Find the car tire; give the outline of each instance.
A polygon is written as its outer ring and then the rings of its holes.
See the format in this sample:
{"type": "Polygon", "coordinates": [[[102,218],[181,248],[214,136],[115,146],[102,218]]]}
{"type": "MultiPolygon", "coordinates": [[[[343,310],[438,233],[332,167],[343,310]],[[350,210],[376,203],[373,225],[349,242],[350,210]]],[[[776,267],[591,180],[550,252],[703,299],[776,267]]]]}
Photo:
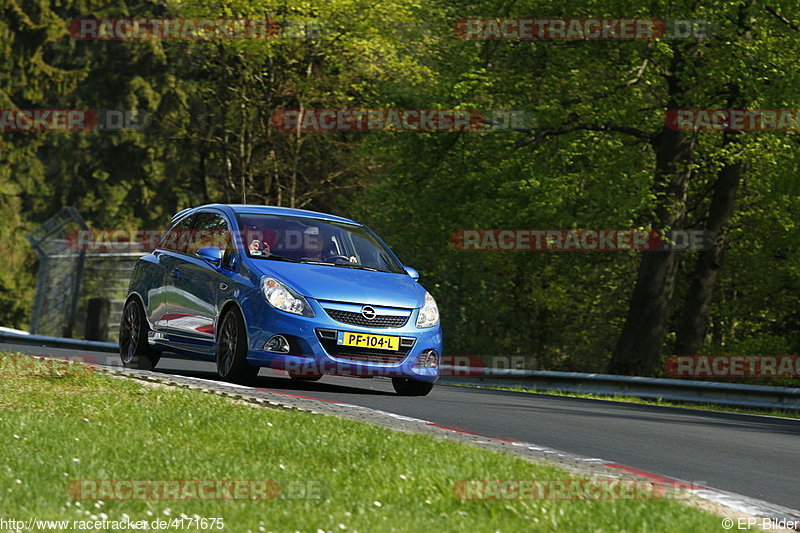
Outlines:
{"type": "Polygon", "coordinates": [[[408,378],[392,378],[392,382],[394,389],[398,395],[405,396],[424,396],[430,393],[434,386],[434,383],[415,380],[408,378]]]}
{"type": "Polygon", "coordinates": [[[220,321],[219,333],[216,344],[216,354],[217,374],[224,380],[239,383],[247,382],[255,378],[258,372],[258,368],[251,365],[246,361],[248,349],[247,334],[242,315],[235,309],[230,309],[222,317],[220,321]]]}
{"type": "Polygon", "coordinates": [[[152,370],[160,360],[161,353],[148,345],[147,334],[149,330],[143,307],[138,298],[131,298],[124,307],[120,323],[119,338],[120,355],[122,362],[125,367],[143,370],[152,370]]]}

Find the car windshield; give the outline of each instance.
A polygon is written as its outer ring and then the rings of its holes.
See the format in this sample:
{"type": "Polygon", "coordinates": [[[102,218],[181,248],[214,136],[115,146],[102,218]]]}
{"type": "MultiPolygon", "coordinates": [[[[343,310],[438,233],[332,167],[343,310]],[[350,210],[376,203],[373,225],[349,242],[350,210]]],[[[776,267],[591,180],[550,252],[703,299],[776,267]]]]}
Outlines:
{"type": "Polygon", "coordinates": [[[404,273],[404,270],[391,253],[369,230],[359,225],[338,222],[316,218],[267,214],[241,213],[237,215],[244,248],[249,257],[270,260],[278,260],[399,273],[404,273]]]}

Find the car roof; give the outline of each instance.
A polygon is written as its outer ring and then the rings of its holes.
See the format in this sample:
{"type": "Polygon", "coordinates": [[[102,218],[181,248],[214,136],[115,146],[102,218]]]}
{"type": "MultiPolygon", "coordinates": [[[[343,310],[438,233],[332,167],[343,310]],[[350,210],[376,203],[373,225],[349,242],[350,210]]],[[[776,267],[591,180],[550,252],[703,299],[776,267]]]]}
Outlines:
{"type": "Polygon", "coordinates": [[[307,210],[265,205],[243,204],[207,204],[197,207],[183,210],[173,216],[172,221],[191,211],[197,211],[212,208],[219,209],[230,214],[256,214],[277,215],[314,218],[356,225],[362,225],[350,219],[324,213],[307,210]]]}

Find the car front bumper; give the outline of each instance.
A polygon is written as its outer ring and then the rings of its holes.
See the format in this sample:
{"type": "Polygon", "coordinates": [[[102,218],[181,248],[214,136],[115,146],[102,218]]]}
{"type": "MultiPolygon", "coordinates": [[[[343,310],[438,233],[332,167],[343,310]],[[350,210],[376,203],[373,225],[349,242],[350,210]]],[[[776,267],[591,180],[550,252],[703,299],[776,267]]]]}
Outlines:
{"type": "Polygon", "coordinates": [[[250,342],[247,360],[251,365],[283,370],[295,375],[313,375],[328,374],[363,377],[405,377],[421,381],[434,382],[439,378],[438,363],[442,353],[442,333],[440,325],[422,329],[415,326],[419,310],[414,309],[403,327],[385,328],[369,328],[334,320],[318,302],[309,297],[308,301],[315,313],[315,317],[305,317],[279,311],[259,302],[258,309],[249,309],[248,334],[250,342]],[[394,336],[402,338],[400,349],[395,351],[356,349],[352,350],[338,345],[336,340],[338,332],[349,332],[394,336]],[[275,335],[281,335],[287,338],[291,347],[289,354],[270,352],[264,349],[266,342],[275,335]],[[430,349],[436,352],[436,366],[418,366],[419,358],[430,349]]]}

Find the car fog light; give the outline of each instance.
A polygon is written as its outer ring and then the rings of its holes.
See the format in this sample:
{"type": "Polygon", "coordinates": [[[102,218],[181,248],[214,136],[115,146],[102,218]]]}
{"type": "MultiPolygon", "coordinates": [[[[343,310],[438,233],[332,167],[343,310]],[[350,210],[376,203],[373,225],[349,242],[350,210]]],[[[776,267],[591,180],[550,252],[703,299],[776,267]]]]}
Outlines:
{"type": "Polygon", "coordinates": [[[281,335],[275,335],[268,340],[265,345],[263,350],[271,352],[284,353],[288,354],[290,351],[290,347],[288,342],[286,338],[281,335]]]}
{"type": "Polygon", "coordinates": [[[438,355],[436,351],[432,349],[428,349],[423,351],[418,358],[415,367],[425,367],[436,368],[438,365],[438,355]]]}

